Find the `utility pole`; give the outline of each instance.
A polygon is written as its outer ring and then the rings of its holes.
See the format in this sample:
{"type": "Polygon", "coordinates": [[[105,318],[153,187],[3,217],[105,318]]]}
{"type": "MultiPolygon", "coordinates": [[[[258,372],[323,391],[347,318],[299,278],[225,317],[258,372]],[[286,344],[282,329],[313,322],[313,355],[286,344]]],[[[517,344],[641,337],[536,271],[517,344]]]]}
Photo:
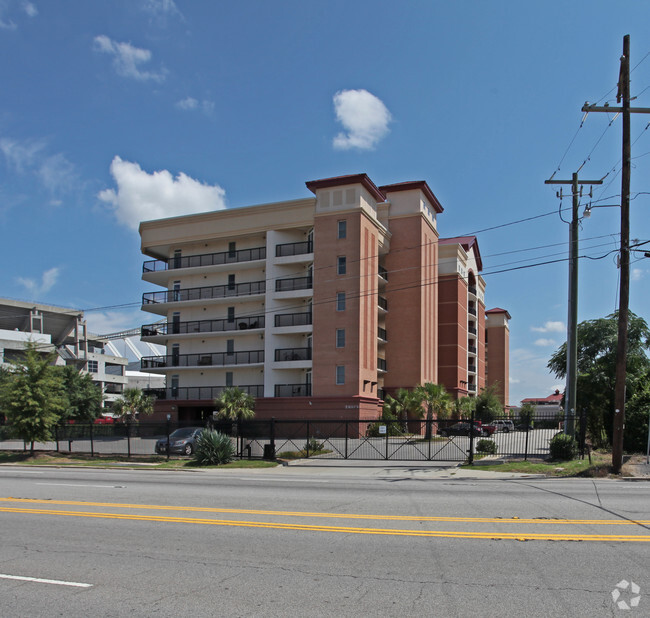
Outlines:
{"type": "Polygon", "coordinates": [[[565,401],[565,419],[564,430],[566,435],[575,436],[575,423],[577,392],[577,329],[578,307],[578,246],[579,236],[578,232],[579,220],[579,185],[595,185],[602,184],[603,180],[587,180],[579,181],[577,173],[572,173],[572,180],[546,180],[544,184],[572,185],[572,218],[570,226],[568,310],[567,329],[566,374],[565,401]]]}
{"type": "Polygon", "coordinates": [[[617,103],[622,103],[621,107],[604,106],[600,107],[586,103],[581,110],[585,112],[621,112],[623,116],[622,161],[621,216],[620,280],[620,290],[618,316],[618,330],[615,387],[615,406],[613,426],[613,436],[612,465],[614,473],[619,473],[622,465],[626,388],[627,340],[629,314],[629,276],[630,266],[629,221],[631,164],[630,113],[650,113],[650,108],[630,108],[630,36],[625,34],[623,42],[623,54],[621,58],[617,97],[617,103]]]}

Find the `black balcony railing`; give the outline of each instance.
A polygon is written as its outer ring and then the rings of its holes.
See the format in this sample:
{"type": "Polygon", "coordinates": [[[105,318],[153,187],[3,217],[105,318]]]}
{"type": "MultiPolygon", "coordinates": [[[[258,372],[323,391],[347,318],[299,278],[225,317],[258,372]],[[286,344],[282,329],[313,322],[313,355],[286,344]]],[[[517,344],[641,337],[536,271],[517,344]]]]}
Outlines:
{"type": "Polygon", "coordinates": [[[313,287],[312,277],[308,276],[306,277],[288,278],[276,280],[276,292],[282,292],[309,289],[313,287]]]}
{"type": "Polygon", "coordinates": [[[468,345],[468,352],[475,354],[477,353],[477,349],[476,346],[469,344],[468,345]]]}
{"type": "Polygon", "coordinates": [[[169,258],[168,260],[157,260],[145,261],[143,265],[143,273],[154,272],[185,268],[201,267],[252,261],[266,259],[266,247],[259,247],[257,248],[189,256],[181,256],[169,258]]]}
{"type": "Polygon", "coordinates": [[[145,357],[141,358],[141,368],[146,369],[174,367],[215,366],[223,366],[249,364],[258,364],[264,362],[264,350],[254,350],[252,351],[244,351],[229,353],[209,353],[168,355],[145,357]]]}
{"type": "Polygon", "coordinates": [[[388,309],[388,303],[386,298],[379,296],[378,299],[378,306],[385,311],[389,310],[388,309]]]}
{"type": "Polygon", "coordinates": [[[141,327],[141,337],[161,335],[185,334],[200,333],[209,333],[264,328],[265,324],[265,315],[259,315],[231,320],[223,319],[180,322],[172,322],[148,324],[141,327]]]}
{"type": "Polygon", "coordinates": [[[470,286],[472,285],[468,286],[468,292],[476,296],[477,294],[477,288],[474,286],[470,286]]]}
{"type": "Polygon", "coordinates": [[[300,242],[297,242],[281,244],[276,245],[276,257],[282,257],[300,255],[313,253],[313,243],[310,241],[304,241],[300,242]]]}
{"type": "MultiPolygon", "coordinates": [[[[158,399],[163,400],[175,399],[176,400],[213,400],[221,394],[228,387],[224,386],[201,386],[199,387],[172,387],[157,389],[144,389],[145,393],[158,399]]],[[[264,389],[264,385],[241,385],[235,387],[254,397],[263,397],[264,389]]]]}
{"type": "Polygon", "coordinates": [[[275,327],[283,327],[312,325],[312,312],[304,312],[302,313],[278,314],[275,315],[275,327]]]}
{"type": "Polygon", "coordinates": [[[306,361],[312,359],[312,348],[307,347],[305,348],[298,348],[276,349],[275,352],[275,362],[294,361],[306,361]]]}
{"type": "Polygon", "coordinates": [[[475,327],[470,326],[469,328],[468,326],[468,332],[474,335],[478,334],[477,333],[477,331],[475,327]]]}
{"type": "Polygon", "coordinates": [[[275,385],[274,390],[274,397],[307,397],[311,396],[311,384],[284,384],[280,385],[275,385]]]}
{"type": "Polygon", "coordinates": [[[388,273],[387,269],[379,265],[378,272],[379,277],[380,277],[386,281],[388,281],[388,273]]]}
{"type": "Polygon", "coordinates": [[[468,391],[471,392],[476,392],[476,384],[470,383],[467,386],[468,391]]]}
{"type": "Polygon", "coordinates": [[[476,365],[470,364],[468,366],[468,371],[471,372],[476,373],[477,368],[476,365]]]}
{"type": "Polygon", "coordinates": [[[475,308],[473,307],[469,307],[468,309],[468,313],[474,316],[477,316],[477,312],[475,308]]]}
{"type": "Polygon", "coordinates": [[[377,369],[381,371],[387,371],[387,364],[385,359],[381,358],[377,358],[377,369]]]}
{"type": "Polygon", "coordinates": [[[233,297],[260,294],[265,293],[265,281],[252,282],[227,285],[212,286],[153,292],[143,294],[143,305],[157,303],[161,303],[182,302],[233,297]]]}
{"type": "Polygon", "coordinates": [[[378,338],[383,340],[386,341],[387,341],[387,333],[386,329],[379,327],[378,330],[378,338]]]}

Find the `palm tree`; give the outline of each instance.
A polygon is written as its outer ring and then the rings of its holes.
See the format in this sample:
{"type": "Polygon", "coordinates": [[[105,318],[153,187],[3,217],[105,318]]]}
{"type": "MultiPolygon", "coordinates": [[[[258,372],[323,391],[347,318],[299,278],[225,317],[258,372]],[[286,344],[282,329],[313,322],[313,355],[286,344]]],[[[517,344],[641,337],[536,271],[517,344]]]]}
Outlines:
{"type": "Polygon", "coordinates": [[[426,404],[427,411],[426,418],[426,425],[425,440],[431,439],[432,433],[432,424],[434,411],[436,414],[436,419],[442,419],[447,418],[449,414],[451,406],[451,398],[442,385],[433,383],[426,383],[415,388],[415,392],[421,404],[426,404]]]}
{"type": "Polygon", "coordinates": [[[420,401],[414,391],[410,391],[405,388],[399,388],[393,395],[395,396],[387,395],[384,401],[384,409],[401,421],[402,429],[403,433],[407,431],[407,422],[409,414],[413,414],[417,415],[420,408],[420,401]]]}
{"type": "Polygon", "coordinates": [[[112,412],[123,418],[126,417],[134,420],[143,415],[149,415],[153,413],[153,398],[147,395],[139,388],[125,388],[123,393],[112,405],[112,412]]]}
{"type": "Polygon", "coordinates": [[[471,417],[476,407],[476,398],[474,397],[464,396],[454,401],[454,417],[456,420],[460,420],[464,418],[471,417]]]}
{"type": "Polygon", "coordinates": [[[236,387],[226,387],[214,401],[218,418],[237,422],[237,432],[239,445],[238,448],[239,453],[243,453],[243,440],[240,440],[241,432],[241,420],[251,420],[255,414],[254,408],[255,400],[251,395],[236,387]]]}
{"type": "Polygon", "coordinates": [[[255,414],[254,408],[255,400],[251,395],[236,387],[226,387],[214,401],[214,403],[218,410],[217,416],[222,419],[234,421],[249,420],[253,418],[255,414]]]}

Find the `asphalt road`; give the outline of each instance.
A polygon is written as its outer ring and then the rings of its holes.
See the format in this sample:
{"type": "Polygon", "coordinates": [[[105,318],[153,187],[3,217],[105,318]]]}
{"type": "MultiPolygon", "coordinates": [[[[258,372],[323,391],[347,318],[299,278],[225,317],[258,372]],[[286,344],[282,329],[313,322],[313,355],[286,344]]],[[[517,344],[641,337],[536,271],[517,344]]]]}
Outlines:
{"type": "Polygon", "coordinates": [[[0,606],[5,616],[292,616],[575,616],[650,615],[650,483],[606,480],[479,479],[435,467],[367,465],[295,466],[277,469],[181,472],[0,467],[0,606]],[[618,609],[611,594],[614,590],[631,610],[618,609]]]}

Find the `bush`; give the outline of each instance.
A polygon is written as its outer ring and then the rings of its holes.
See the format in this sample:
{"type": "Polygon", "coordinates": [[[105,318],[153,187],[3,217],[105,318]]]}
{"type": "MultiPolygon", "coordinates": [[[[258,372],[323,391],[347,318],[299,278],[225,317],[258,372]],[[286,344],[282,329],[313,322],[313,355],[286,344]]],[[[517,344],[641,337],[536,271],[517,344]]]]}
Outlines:
{"type": "Polygon", "coordinates": [[[194,455],[194,462],[199,465],[219,465],[227,463],[232,460],[235,454],[235,447],[229,436],[213,430],[205,429],[199,436],[196,441],[196,449],[194,455]]]}
{"type": "Polygon", "coordinates": [[[577,456],[578,450],[578,446],[576,440],[571,436],[561,433],[557,433],[550,441],[550,453],[551,459],[555,460],[568,461],[573,459],[577,456]]]}
{"type": "Polygon", "coordinates": [[[306,451],[320,451],[324,448],[324,443],[319,442],[316,438],[312,437],[307,441],[303,450],[306,451]]]}
{"type": "Polygon", "coordinates": [[[487,454],[491,454],[496,455],[498,448],[497,444],[492,440],[486,439],[482,439],[477,442],[476,449],[477,453],[487,454]]]}

